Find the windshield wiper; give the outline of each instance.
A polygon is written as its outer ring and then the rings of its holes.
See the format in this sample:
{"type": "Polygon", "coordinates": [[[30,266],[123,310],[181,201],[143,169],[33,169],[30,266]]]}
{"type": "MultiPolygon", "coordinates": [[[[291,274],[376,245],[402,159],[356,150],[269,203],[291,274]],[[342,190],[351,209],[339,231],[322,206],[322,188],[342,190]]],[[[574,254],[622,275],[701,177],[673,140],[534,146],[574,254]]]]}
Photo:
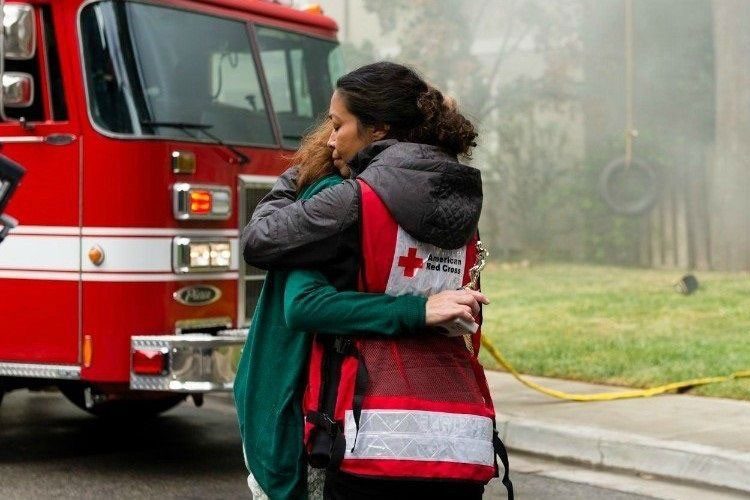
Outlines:
{"type": "Polygon", "coordinates": [[[198,130],[219,145],[225,148],[235,155],[236,162],[241,165],[248,163],[251,160],[247,156],[232,146],[223,142],[219,137],[208,132],[208,129],[212,128],[213,124],[208,124],[184,122],[152,121],[142,119],[141,124],[145,126],[156,127],[163,127],[176,128],[182,130],[185,134],[194,139],[198,139],[195,134],[191,133],[190,130],[198,130]]]}

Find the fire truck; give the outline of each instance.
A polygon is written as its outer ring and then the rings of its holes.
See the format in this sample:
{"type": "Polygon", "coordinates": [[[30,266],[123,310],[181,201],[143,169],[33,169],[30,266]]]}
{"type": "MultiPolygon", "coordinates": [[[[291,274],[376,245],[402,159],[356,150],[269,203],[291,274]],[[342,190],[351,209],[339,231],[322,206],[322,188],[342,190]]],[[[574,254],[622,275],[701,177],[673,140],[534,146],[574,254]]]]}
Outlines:
{"type": "Polygon", "coordinates": [[[256,205],[288,164],[289,153],[298,147],[302,135],[327,108],[333,83],[343,67],[336,39],[337,25],[317,9],[299,9],[262,0],[32,0],[21,3],[4,2],[0,113],[0,152],[26,168],[25,180],[6,209],[19,221],[0,247],[0,395],[14,389],[56,387],[77,406],[96,415],[152,415],[166,410],[191,396],[198,406],[207,392],[231,390],[240,353],[265,273],[242,262],[238,235],[256,205]]]}

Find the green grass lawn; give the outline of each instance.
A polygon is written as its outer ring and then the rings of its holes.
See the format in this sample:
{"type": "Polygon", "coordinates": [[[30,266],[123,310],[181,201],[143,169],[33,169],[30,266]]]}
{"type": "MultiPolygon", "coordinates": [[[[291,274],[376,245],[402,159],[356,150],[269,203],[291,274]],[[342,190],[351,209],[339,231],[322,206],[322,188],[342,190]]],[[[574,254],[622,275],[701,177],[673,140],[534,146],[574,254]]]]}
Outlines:
{"type": "MultiPolygon", "coordinates": [[[[505,269],[491,264],[482,274],[482,288],[493,303],[485,309],[483,331],[519,371],[530,374],[635,387],[649,387],[673,381],[705,376],[723,375],[738,370],[750,370],[750,274],[695,273],[702,286],[692,296],[684,296],[674,291],[671,285],[683,275],[678,271],[650,270],[556,264],[505,269]]],[[[692,394],[725,397],[750,400],[750,378],[691,389],[692,394]]],[[[487,369],[500,369],[497,364],[485,351],[480,358],[487,369]]]]}

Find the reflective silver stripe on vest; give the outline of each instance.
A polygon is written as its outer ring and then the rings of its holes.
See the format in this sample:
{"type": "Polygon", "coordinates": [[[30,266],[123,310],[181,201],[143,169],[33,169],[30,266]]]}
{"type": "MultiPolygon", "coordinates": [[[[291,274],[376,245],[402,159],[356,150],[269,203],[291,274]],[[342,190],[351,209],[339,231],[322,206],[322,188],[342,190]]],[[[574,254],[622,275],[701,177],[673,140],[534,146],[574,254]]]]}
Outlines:
{"type": "Polygon", "coordinates": [[[352,454],[351,447],[354,442],[356,430],[352,411],[346,411],[345,429],[346,445],[346,459],[393,459],[450,462],[494,466],[494,454],[492,442],[493,423],[490,418],[473,415],[409,410],[362,410],[359,432],[356,439],[356,448],[352,454]]]}

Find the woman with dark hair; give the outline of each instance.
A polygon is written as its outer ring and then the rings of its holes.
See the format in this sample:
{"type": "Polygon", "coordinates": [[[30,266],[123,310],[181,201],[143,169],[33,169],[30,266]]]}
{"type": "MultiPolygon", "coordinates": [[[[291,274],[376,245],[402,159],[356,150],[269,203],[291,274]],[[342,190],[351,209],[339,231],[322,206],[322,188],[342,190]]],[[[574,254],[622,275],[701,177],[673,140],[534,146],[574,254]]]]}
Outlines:
{"type": "MultiPolygon", "coordinates": [[[[477,134],[473,126],[440,91],[426,84],[412,69],[396,64],[383,62],[362,67],[338,79],[329,114],[333,130],[328,141],[334,165],[341,171],[348,169],[350,178],[303,201],[289,195],[294,184],[289,173],[283,175],[273,192],[258,207],[242,235],[245,259],[254,266],[276,269],[293,269],[341,263],[334,282],[337,290],[361,290],[398,296],[424,296],[464,285],[475,254],[473,249],[482,200],[480,171],[458,163],[457,155],[469,156],[477,134]]],[[[353,341],[339,335],[346,333],[335,317],[319,313],[337,293],[321,293],[320,286],[286,286],[285,291],[285,319],[292,329],[316,332],[305,399],[306,443],[312,465],[327,468],[326,498],[375,498],[414,495],[442,498],[481,498],[483,486],[497,471],[493,446],[501,446],[494,430],[494,410],[482,369],[477,360],[479,335],[446,337],[421,329],[418,334],[399,339],[360,337],[353,341]]],[[[506,467],[504,482],[512,495],[506,467]]]]}
{"type": "MultiPolygon", "coordinates": [[[[481,294],[470,295],[453,292],[434,295],[428,299],[414,296],[391,297],[387,295],[337,291],[330,283],[340,285],[341,269],[357,267],[357,254],[343,246],[333,260],[319,266],[320,271],[270,271],[266,277],[251,324],[247,342],[238,369],[234,392],[246,464],[250,473],[248,483],[255,498],[307,498],[307,469],[302,446],[303,419],[301,406],[311,341],[301,328],[286,325],[284,295],[285,290],[316,290],[310,296],[319,301],[316,310],[319,315],[336,318],[336,328],[332,328],[332,333],[342,335],[377,333],[381,335],[410,334],[426,326],[460,316],[471,317],[464,307],[475,307],[476,300],[485,300],[481,294]]],[[[334,129],[329,119],[304,138],[302,145],[292,159],[294,166],[289,172],[294,178],[294,191],[286,194],[303,200],[343,180],[332,161],[332,152],[326,143],[334,129]]]]}

